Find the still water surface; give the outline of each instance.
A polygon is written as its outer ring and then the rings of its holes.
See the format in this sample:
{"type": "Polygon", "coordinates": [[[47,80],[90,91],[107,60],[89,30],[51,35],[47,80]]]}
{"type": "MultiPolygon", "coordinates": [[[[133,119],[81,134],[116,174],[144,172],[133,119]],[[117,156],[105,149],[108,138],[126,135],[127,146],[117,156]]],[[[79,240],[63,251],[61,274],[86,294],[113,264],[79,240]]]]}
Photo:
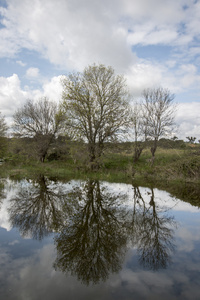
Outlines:
{"type": "Polygon", "coordinates": [[[40,175],[36,180],[13,181],[9,179],[2,179],[0,183],[0,299],[14,300],[63,299],[102,299],[107,300],[116,299],[200,299],[200,211],[198,205],[194,206],[171,195],[165,191],[123,184],[94,181],[95,180],[61,182],[48,179],[40,175]]]}

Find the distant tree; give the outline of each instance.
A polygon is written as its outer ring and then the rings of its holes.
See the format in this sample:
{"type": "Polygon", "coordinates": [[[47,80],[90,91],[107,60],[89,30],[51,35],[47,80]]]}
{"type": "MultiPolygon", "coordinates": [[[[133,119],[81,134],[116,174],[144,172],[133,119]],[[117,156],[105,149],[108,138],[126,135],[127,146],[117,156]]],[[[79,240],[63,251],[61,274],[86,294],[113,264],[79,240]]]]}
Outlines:
{"type": "Polygon", "coordinates": [[[170,139],[173,141],[174,141],[178,140],[178,137],[176,136],[174,136],[170,139]]]}
{"type": "Polygon", "coordinates": [[[50,101],[44,97],[35,102],[31,100],[27,100],[23,107],[17,110],[13,116],[14,122],[13,128],[14,132],[17,137],[27,137],[32,138],[36,146],[35,150],[38,157],[41,162],[44,162],[48,150],[56,135],[59,131],[61,129],[62,117],[59,113],[58,105],[54,102],[50,101]]]}
{"type": "Polygon", "coordinates": [[[98,161],[102,154],[105,142],[111,141],[117,138],[120,133],[122,133],[128,123],[128,116],[129,112],[128,103],[128,94],[123,76],[115,75],[114,71],[111,67],[107,67],[103,65],[96,65],[94,64],[84,69],[83,73],[79,73],[71,74],[63,80],[63,107],[66,114],[66,125],[68,133],[71,133],[71,136],[76,139],[83,139],[87,142],[88,148],[89,164],[91,168],[98,165],[98,161]]]}
{"type": "Polygon", "coordinates": [[[5,118],[1,113],[0,111],[0,157],[4,155],[6,151],[7,145],[6,138],[5,138],[8,128],[8,127],[6,123],[5,118]]]}
{"type": "Polygon", "coordinates": [[[196,139],[196,137],[191,137],[193,136],[189,137],[190,136],[186,137],[190,143],[194,143],[196,139]]]}
{"type": "Polygon", "coordinates": [[[161,136],[163,137],[168,135],[172,131],[174,123],[175,111],[175,107],[173,104],[174,95],[167,89],[161,87],[157,88],[147,89],[143,91],[143,101],[142,105],[143,109],[143,117],[145,133],[146,136],[153,140],[153,144],[151,148],[152,158],[152,163],[154,160],[158,141],[161,136]]]}

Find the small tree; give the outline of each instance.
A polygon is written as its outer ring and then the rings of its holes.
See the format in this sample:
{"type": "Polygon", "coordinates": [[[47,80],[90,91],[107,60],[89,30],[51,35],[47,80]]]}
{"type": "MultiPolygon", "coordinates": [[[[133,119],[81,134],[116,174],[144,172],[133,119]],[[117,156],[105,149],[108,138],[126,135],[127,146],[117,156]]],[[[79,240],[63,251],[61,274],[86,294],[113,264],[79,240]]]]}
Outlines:
{"type": "Polygon", "coordinates": [[[196,137],[191,137],[193,136],[189,137],[190,136],[186,137],[190,143],[194,143],[196,139],[196,137]]]}
{"type": "Polygon", "coordinates": [[[14,127],[13,125],[14,131],[16,136],[21,137],[25,137],[32,138],[35,143],[36,147],[36,152],[38,157],[41,162],[44,162],[48,150],[53,140],[60,129],[62,118],[61,114],[59,114],[58,105],[54,102],[50,101],[45,97],[40,99],[35,103],[31,100],[27,100],[24,106],[16,111],[13,117],[14,121],[14,127]]]}
{"type": "Polygon", "coordinates": [[[146,135],[151,139],[153,139],[153,146],[151,147],[152,159],[152,163],[154,160],[158,141],[161,136],[163,137],[168,135],[172,131],[174,123],[175,111],[175,107],[173,103],[174,96],[168,89],[160,88],[151,89],[147,89],[143,91],[143,118],[145,127],[146,135]]]}
{"type": "Polygon", "coordinates": [[[67,120],[66,125],[68,132],[76,139],[81,138],[87,143],[88,149],[90,167],[92,168],[94,165],[98,165],[98,159],[101,157],[105,143],[114,139],[123,131],[128,124],[128,116],[129,112],[128,105],[128,95],[123,76],[115,75],[114,70],[110,67],[106,67],[103,65],[95,65],[95,64],[84,69],[83,73],[78,73],[72,74],[63,80],[63,106],[67,120]]]}
{"type": "Polygon", "coordinates": [[[176,136],[174,136],[170,139],[173,141],[177,141],[178,139],[178,137],[176,136]]]}

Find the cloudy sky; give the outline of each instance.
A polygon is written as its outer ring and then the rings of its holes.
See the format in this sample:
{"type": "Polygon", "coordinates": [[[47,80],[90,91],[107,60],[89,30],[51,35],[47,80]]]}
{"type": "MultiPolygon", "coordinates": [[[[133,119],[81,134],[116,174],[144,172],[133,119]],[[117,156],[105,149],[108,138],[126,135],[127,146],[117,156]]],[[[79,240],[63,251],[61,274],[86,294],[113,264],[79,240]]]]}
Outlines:
{"type": "Polygon", "coordinates": [[[0,110],[6,117],[7,121],[11,122],[14,111],[22,105],[28,97],[36,99],[44,95],[55,101],[60,101],[62,89],[60,82],[61,76],[73,71],[82,71],[85,66],[95,63],[101,63],[112,66],[116,72],[125,75],[131,93],[135,99],[140,96],[142,90],[146,88],[160,86],[167,88],[176,95],[175,100],[178,104],[176,119],[178,126],[177,136],[184,139],[188,136],[194,136],[200,139],[200,10],[200,0],[63,0],[0,0],[0,110]]]}

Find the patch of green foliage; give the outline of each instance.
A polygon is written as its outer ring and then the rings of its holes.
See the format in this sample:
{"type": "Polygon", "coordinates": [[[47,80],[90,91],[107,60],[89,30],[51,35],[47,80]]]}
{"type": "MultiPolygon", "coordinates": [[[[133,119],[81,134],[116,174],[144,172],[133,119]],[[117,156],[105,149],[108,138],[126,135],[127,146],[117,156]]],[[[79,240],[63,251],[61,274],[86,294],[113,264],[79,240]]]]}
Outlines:
{"type": "Polygon", "coordinates": [[[171,148],[163,147],[167,140],[162,141],[157,149],[153,163],[149,146],[146,146],[137,162],[133,164],[134,143],[106,143],[104,153],[100,159],[99,167],[92,170],[88,167],[87,160],[87,146],[83,143],[76,143],[64,140],[58,141],[59,149],[54,143],[54,147],[50,149],[48,159],[43,163],[40,162],[32,155],[28,151],[31,145],[31,141],[18,141],[13,139],[9,143],[9,150],[5,159],[5,163],[0,166],[0,176],[17,176],[24,177],[33,175],[39,173],[60,178],[68,177],[75,178],[85,178],[90,177],[110,181],[132,182],[132,180],[137,181],[141,180],[147,182],[175,181],[200,182],[200,151],[198,143],[190,148],[187,142],[185,147],[177,147],[176,141],[171,141],[171,148]],[[26,147],[23,147],[25,142],[26,147]]]}

